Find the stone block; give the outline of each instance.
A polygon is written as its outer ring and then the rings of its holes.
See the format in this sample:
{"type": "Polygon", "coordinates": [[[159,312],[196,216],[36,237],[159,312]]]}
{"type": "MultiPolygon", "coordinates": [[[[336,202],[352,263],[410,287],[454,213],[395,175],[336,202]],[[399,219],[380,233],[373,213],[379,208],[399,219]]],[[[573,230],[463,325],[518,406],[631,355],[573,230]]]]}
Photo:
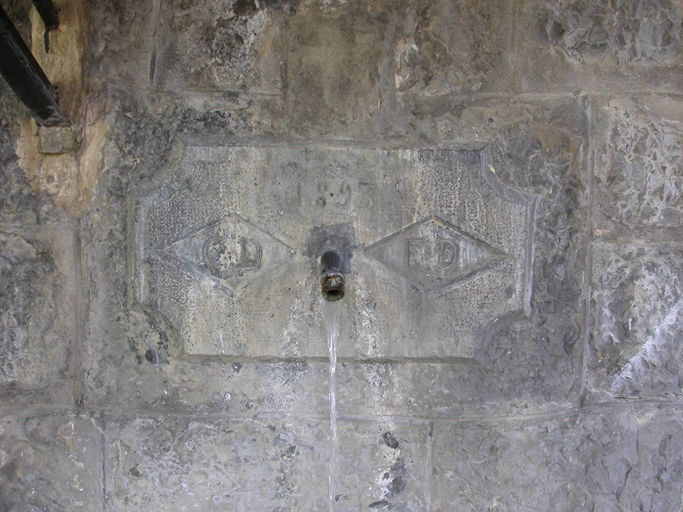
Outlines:
{"type": "Polygon", "coordinates": [[[594,246],[592,306],[593,327],[588,351],[586,384],[595,394],[595,400],[616,398],[669,399],[680,400],[683,371],[683,353],[681,349],[683,317],[683,246],[677,245],[646,246],[631,244],[609,244],[601,243],[594,246]]]}
{"type": "Polygon", "coordinates": [[[428,509],[429,497],[429,425],[425,423],[402,423],[391,421],[376,423],[375,422],[340,422],[339,427],[339,457],[336,471],[337,483],[335,487],[335,510],[339,512],[345,511],[399,510],[407,512],[420,512],[428,509]]]}
{"type": "Polygon", "coordinates": [[[292,414],[329,415],[329,363],[309,362],[222,361],[205,358],[191,361],[164,360],[147,347],[147,352],[132,353],[127,346],[120,348],[126,354],[121,365],[115,368],[105,368],[100,377],[108,382],[100,389],[88,389],[84,399],[87,405],[137,409],[141,407],[154,411],[179,412],[194,414],[227,414],[233,417],[250,417],[256,414],[292,414]]]}
{"type": "Polygon", "coordinates": [[[516,13],[516,79],[523,92],[545,92],[655,90],[665,92],[679,92],[683,81],[681,77],[682,9],[680,3],[649,0],[642,2],[621,2],[616,5],[608,0],[553,1],[549,2],[536,0],[519,4],[516,13]]]}
{"type": "Polygon", "coordinates": [[[2,410],[0,424],[0,509],[9,512],[19,512],[40,510],[60,512],[78,511],[90,512],[103,509],[102,468],[102,431],[96,420],[88,416],[69,413],[32,411],[18,414],[12,410],[2,410]]]}
{"type": "Polygon", "coordinates": [[[473,358],[490,323],[510,313],[528,313],[534,198],[501,183],[482,151],[309,146],[248,146],[202,145],[189,141],[175,163],[136,190],[133,292],[139,306],[157,311],[177,332],[175,353],[251,357],[327,357],[328,351],[322,324],[319,257],[330,248],[341,252],[348,279],[340,327],[339,356],[369,358],[473,358]]]}
{"type": "Polygon", "coordinates": [[[627,408],[612,407],[585,414],[521,420],[481,421],[456,423],[438,422],[434,425],[432,453],[432,508],[433,512],[490,510],[521,511],[586,511],[677,510],[681,505],[681,434],[683,419],[680,409],[667,407],[631,410],[627,408]]]}
{"type": "Polygon", "coordinates": [[[397,9],[400,17],[392,47],[393,80],[397,93],[411,93],[423,96],[436,96],[448,94],[470,94],[508,91],[510,86],[509,59],[508,51],[511,51],[510,4],[496,1],[471,1],[451,2],[441,0],[430,2],[411,2],[405,13],[397,9]]]}
{"type": "Polygon", "coordinates": [[[386,133],[400,132],[395,114],[410,105],[413,98],[510,90],[510,77],[507,50],[510,46],[510,12],[508,4],[494,1],[464,2],[433,1],[428,3],[380,1],[369,7],[358,2],[311,3],[298,6],[295,14],[279,25],[277,48],[282,64],[283,112],[276,125],[287,133],[367,136],[379,125],[386,133]]]}
{"type": "Polygon", "coordinates": [[[336,387],[337,391],[337,408],[342,415],[388,416],[392,415],[427,418],[451,418],[518,415],[549,412],[571,407],[574,396],[572,388],[576,383],[574,370],[559,343],[556,354],[549,353],[547,344],[540,345],[532,340],[513,339],[510,347],[496,347],[495,351],[503,354],[499,361],[486,360],[485,364],[365,363],[344,362],[337,367],[336,387]]]}
{"type": "Polygon", "coordinates": [[[240,91],[248,89],[261,93],[278,93],[280,86],[280,61],[275,57],[271,31],[277,32],[278,23],[271,19],[273,10],[278,12],[283,8],[270,3],[264,4],[250,0],[239,1],[225,0],[211,3],[179,0],[161,1],[160,18],[155,43],[157,49],[154,82],[166,90],[217,90],[240,91]]]}
{"type": "Polygon", "coordinates": [[[278,125],[283,133],[306,135],[353,131],[354,126],[369,127],[381,108],[380,72],[385,61],[390,27],[381,21],[392,15],[392,3],[376,2],[369,8],[357,3],[350,2],[331,7],[318,3],[300,4],[295,15],[279,25],[280,32],[272,43],[282,65],[282,90],[284,94],[282,114],[277,116],[278,125]]]}
{"type": "Polygon", "coordinates": [[[153,510],[182,510],[199,506],[202,510],[267,511],[271,510],[314,512],[327,509],[329,423],[311,420],[270,418],[237,420],[167,416],[141,417],[108,417],[106,427],[106,462],[107,509],[114,511],[138,509],[153,510]]]}
{"type": "Polygon", "coordinates": [[[91,18],[91,37],[89,65],[91,73],[110,81],[110,85],[119,86],[144,86],[149,84],[156,57],[156,43],[154,38],[158,21],[158,11],[149,4],[145,4],[123,0],[115,0],[104,2],[92,2],[88,5],[91,18]]]}
{"type": "Polygon", "coordinates": [[[0,191],[0,224],[31,226],[38,224],[44,226],[49,225],[56,226],[70,223],[67,214],[57,209],[49,199],[39,197],[33,193],[24,173],[17,163],[16,146],[20,133],[19,124],[9,120],[25,120],[30,116],[24,107],[6,83],[3,80],[0,84],[0,120],[0,191]]]}
{"type": "Polygon", "coordinates": [[[44,127],[39,127],[39,152],[47,154],[56,154],[67,153],[73,150],[76,146],[75,136],[72,127],[44,127]]]}
{"type": "Polygon", "coordinates": [[[75,338],[78,277],[75,265],[75,235],[70,229],[24,228],[0,227],[0,399],[4,405],[27,401],[48,400],[52,403],[68,403],[73,400],[72,381],[70,373],[75,338]]]}
{"type": "Polygon", "coordinates": [[[626,240],[638,239],[667,241],[683,233],[683,167],[681,163],[683,136],[683,127],[680,120],[683,115],[683,101],[676,97],[647,96],[636,99],[616,98],[599,103],[596,109],[596,165],[594,185],[594,233],[599,238],[626,240]]]}

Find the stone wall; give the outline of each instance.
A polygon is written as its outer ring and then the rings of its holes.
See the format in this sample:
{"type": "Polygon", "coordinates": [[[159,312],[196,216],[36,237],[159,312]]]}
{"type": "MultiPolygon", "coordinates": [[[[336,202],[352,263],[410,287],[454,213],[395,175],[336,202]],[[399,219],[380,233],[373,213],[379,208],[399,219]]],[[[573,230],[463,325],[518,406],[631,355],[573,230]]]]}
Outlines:
{"type": "MultiPolygon", "coordinates": [[[[63,203],[65,184],[35,188],[34,182],[52,183],[16,155],[26,136],[27,113],[0,81],[0,508],[13,511],[409,511],[674,511],[683,508],[683,154],[683,3],[679,0],[213,0],[89,1],[90,35],[81,104],[81,146],[95,147],[73,172],[79,207],[63,203]],[[329,247],[344,252],[348,295],[342,300],[336,373],[332,375],[317,279],[319,255],[329,247]],[[87,146],[93,118],[100,124],[101,143],[87,146]]],[[[17,0],[5,6],[26,36],[30,36],[27,7],[17,0]]]]}

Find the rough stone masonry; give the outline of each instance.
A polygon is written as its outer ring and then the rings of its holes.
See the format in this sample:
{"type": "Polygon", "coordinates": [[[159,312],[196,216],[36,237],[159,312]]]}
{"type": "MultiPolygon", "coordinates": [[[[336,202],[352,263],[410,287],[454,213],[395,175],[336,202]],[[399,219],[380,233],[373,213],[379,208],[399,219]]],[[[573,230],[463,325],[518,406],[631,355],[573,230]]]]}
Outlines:
{"type": "Polygon", "coordinates": [[[240,512],[683,511],[683,4],[681,0],[131,0],[56,1],[64,21],[45,54],[42,23],[27,0],[1,2],[58,89],[63,107],[73,121],[70,132],[39,129],[2,80],[0,90],[0,511],[235,511],[240,512]],[[330,248],[343,253],[347,292],[341,303],[333,420],[329,393],[331,374],[319,286],[319,257],[330,248]]]}

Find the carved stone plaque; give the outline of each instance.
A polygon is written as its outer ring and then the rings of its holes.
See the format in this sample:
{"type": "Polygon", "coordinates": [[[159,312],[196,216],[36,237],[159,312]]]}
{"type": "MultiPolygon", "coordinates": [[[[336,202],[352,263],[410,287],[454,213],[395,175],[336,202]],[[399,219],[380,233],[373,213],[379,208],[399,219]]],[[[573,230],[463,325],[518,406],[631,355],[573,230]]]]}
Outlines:
{"type": "Polygon", "coordinates": [[[491,323],[510,313],[526,313],[533,229],[533,199],[503,184],[488,163],[485,150],[421,149],[386,149],[321,145],[204,145],[189,140],[177,147],[175,161],[136,192],[131,212],[134,253],[132,280],[135,299],[141,306],[161,315],[176,335],[179,350],[186,354],[265,357],[325,357],[327,353],[319,288],[319,256],[327,249],[336,249],[345,256],[347,294],[342,303],[339,346],[339,357],[436,359],[473,357],[491,323]]]}

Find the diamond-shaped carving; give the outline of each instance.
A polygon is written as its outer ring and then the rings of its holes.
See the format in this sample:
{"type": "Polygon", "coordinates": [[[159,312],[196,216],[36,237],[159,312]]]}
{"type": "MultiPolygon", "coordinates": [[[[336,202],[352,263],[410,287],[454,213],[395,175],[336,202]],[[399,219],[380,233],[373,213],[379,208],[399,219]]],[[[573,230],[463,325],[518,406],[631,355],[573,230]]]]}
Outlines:
{"type": "Polygon", "coordinates": [[[413,283],[428,291],[447,286],[458,280],[463,279],[489,267],[506,256],[503,252],[499,251],[482,241],[474,238],[439,218],[431,218],[410,226],[368,247],[368,253],[413,283]]]}
{"type": "Polygon", "coordinates": [[[183,237],[157,248],[152,251],[170,256],[180,263],[211,278],[227,289],[233,291],[284,263],[294,251],[271,235],[237,215],[230,215],[219,221],[195,231],[183,237]]]}

